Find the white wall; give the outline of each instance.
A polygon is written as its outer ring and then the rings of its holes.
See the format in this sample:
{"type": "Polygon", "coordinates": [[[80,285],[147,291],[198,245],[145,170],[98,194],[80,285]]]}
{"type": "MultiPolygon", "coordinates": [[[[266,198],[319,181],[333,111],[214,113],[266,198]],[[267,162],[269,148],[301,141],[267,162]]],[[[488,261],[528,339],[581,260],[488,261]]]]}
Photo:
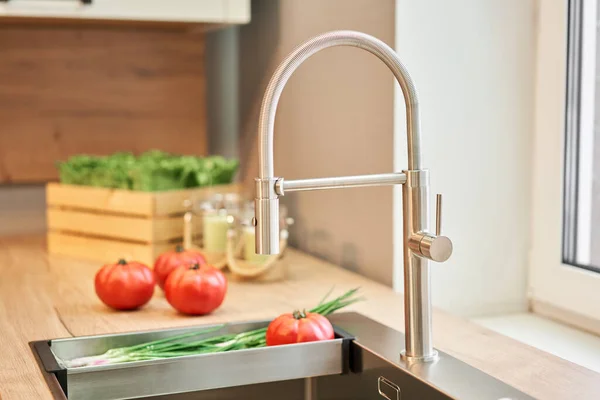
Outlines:
{"type": "MultiPolygon", "coordinates": [[[[532,154],[535,6],[534,0],[396,0],[396,49],[412,75],[419,93],[425,166],[431,170],[432,193],[444,193],[444,233],[454,241],[453,257],[445,264],[432,264],[432,289],[434,305],[460,315],[475,315],[526,310],[526,274],[530,226],[530,159],[532,154]]],[[[397,155],[394,163],[402,169],[406,166],[406,153],[403,99],[397,95],[395,115],[396,119],[397,155]]],[[[396,215],[395,223],[396,243],[400,243],[401,221],[396,215]]],[[[401,247],[396,245],[395,268],[401,270],[401,247]]],[[[396,274],[395,286],[402,288],[401,274],[396,274]]]]}

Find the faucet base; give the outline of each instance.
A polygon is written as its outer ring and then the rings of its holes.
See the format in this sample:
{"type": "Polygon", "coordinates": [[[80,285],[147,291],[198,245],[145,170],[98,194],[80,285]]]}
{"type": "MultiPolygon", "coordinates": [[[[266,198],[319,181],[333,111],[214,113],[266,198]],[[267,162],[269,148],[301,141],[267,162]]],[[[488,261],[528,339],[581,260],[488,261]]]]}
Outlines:
{"type": "Polygon", "coordinates": [[[439,360],[439,355],[437,351],[433,349],[433,353],[429,355],[421,356],[410,356],[406,354],[406,350],[403,350],[400,354],[401,359],[407,363],[425,363],[434,362],[438,360],[439,360]]]}

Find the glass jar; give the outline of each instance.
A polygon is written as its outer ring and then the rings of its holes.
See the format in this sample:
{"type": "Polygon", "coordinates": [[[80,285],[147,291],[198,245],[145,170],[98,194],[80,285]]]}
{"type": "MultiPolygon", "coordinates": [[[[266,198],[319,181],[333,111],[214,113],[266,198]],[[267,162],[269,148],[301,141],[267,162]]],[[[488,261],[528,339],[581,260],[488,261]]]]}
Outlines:
{"type": "Polygon", "coordinates": [[[233,225],[236,218],[239,213],[241,200],[239,194],[217,194],[213,195],[208,198],[195,203],[196,205],[194,212],[197,221],[195,231],[201,231],[201,240],[197,244],[201,249],[207,253],[226,253],[227,249],[228,231],[233,225]]]}

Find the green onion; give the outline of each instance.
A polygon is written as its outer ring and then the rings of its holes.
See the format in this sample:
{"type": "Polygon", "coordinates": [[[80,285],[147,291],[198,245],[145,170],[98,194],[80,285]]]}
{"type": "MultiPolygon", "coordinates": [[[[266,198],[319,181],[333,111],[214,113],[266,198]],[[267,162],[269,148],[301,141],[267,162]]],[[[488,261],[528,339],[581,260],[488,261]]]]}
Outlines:
{"type": "MultiPolygon", "coordinates": [[[[131,346],[111,349],[100,355],[76,358],[71,360],[62,360],[63,365],[68,368],[72,368],[151,360],[229,351],[262,347],[266,346],[266,327],[236,334],[227,334],[195,340],[190,340],[196,337],[208,334],[222,329],[226,325],[220,325],[213,327],[131,346]]],[[[316,307],[308,311],[326,316],[338,310],[362,300],[362,298],[356,296],[359,289],[355,288],[330,301],[326,301],[332,291],[330,291],[316,307]]]]}

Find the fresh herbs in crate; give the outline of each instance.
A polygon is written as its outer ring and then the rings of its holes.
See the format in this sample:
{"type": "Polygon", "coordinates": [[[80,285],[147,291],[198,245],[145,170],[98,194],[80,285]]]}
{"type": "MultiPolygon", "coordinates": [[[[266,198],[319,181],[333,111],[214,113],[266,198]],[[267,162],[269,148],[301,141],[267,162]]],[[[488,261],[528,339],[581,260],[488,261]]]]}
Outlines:
{"type": "Polygon", "coordinates": [[[192,188],[231,183],[240,163],[234,159],[227,159],[221,156],[215,156],[201,157],[189,155],[176,155],[156,150],[152,150],[136,156],[128,152],[121,152],[106,156],[78,155],[72,156],[68,160],[58,163],[59,174],[61,183],[68,184],[151,192],[192,188]]]}

